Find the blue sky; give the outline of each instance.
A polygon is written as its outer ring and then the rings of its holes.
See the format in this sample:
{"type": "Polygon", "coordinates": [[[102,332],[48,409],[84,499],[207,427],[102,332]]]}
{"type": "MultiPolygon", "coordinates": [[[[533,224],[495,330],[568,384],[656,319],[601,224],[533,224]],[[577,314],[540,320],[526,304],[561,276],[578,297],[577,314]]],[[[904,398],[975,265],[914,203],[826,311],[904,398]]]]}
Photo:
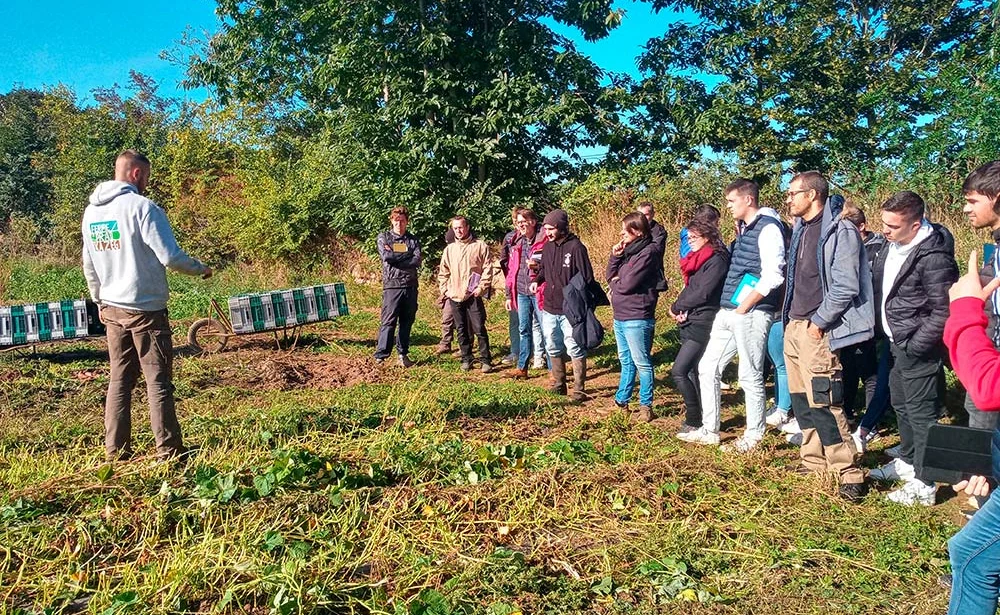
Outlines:
{"type": "Polygon", "coordinates": [[[213,0],[143,0],[135,3],[99,2],[83,0],[4,0],[5,13],[0,27],[0,94],[17,87],[40,88],[62,84],[68,86],[85,101],[93,88],[127,84],[130,69],[147,74],[161,84],[161,93],[181,98],[204,99],[205,92],[185,93],[177,88],[184,69],[159,58],[160,51],[174,47],[188,26],[198,36],[217,27],[213,0]]]}
{"type": "MultiPolygon", "coordinates": [[[[174,48],[187,28],[199,39],[217,28],[214,0],[145,0],[139,3],[118,3],[113,13],[107,9],[111,3],[82,0],[5,0],[6,13],[0,27],[0,94],[19,86],[38,89],[63,84],[75,91],[82,101],[88,101],[91,89],[127,84],[130,69],[154,78],[160,85],[160,94],[182,99],[203,100],[207,92],[196,90],[187,93],[179,88],[184,69],[158,57],[163,50],[174,48]]],[[[646,3],[620,2],[626,13],[621,25],[607,39],[591,44],[568,32],[582,51],[591,55],[599,65],[609,71],[635,73],[635,59],[648,39],[662,33],[673,18],[667,14],[653,15],[646,3]]]]}

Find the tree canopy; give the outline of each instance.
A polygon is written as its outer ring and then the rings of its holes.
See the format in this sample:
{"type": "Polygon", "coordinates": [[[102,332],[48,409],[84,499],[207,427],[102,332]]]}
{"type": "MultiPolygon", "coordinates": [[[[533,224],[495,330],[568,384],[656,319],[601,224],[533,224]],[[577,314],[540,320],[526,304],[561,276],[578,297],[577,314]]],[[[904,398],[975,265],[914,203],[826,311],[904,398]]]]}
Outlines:
{"type": "Polygon", "coordinates": [[[922,120],[945,113],[944,99],[926,95],[936,78],[988,23],[990,12],[988,3],[933,0],[917,3],[905,1],[835,0],[804,2],[797,0],[652,0],[656,10],[672,9],[694,15],[672,25],[664,35],[651,41],[638,63],[647,76],[638,88],[653,147],[668,142],[673,119],[680,115],[690,132],[682,145],[703,145],[721,153],[735,153],[749,174],[769,179],[790,166],[828,170],[838,153],[863,166],[902,156],[922,120]]]}
{"type": "Polygon", "coordinates": [[[574,176],[578,149],[604,143],[619,126],[628,94],[607,81],[605,72],[552,27],[555,22],[574,28],[591,40],[605,36],[621,19],[608,0],[486,0],[469,4],[438,0],[358,2],[279,2],[219,0],[222,27],[190,65],[191,82],[213,88],[221,102],[266,103],[285,121],[328,139],[330,172],[346,177],[351,190],[331,188],[326,195],[335,206],[349,204],[358,215],[346,225],[365,226],[372,220],[365,212],[376,202],[381,216],[394,204],[409,204],[435,214],[495,200],[508,205],[475,212],[486,227],[506,224],[505,209],[515,202],[547,198],[547,181],[574,176]]]}

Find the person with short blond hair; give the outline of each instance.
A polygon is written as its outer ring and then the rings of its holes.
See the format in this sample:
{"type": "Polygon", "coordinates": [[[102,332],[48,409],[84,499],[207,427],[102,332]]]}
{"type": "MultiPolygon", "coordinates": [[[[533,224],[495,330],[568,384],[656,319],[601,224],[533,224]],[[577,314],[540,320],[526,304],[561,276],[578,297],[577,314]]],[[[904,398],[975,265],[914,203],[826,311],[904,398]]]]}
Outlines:
{"type": "Polygon", "coordinates": [[[417,270],[422,260],[421,248],[418,240],[407,230],[409,214],[405,207],[395,207],[389,215],[390,229],[377,236],[377,247],[382,266],[383,297],[381,306],[380,325],[374,357],[379,363],[389,357],[394,340],[400,366],[407,368],[414,364],[409,358],[410,337],[418,306],[418,279],[417,270]]]}

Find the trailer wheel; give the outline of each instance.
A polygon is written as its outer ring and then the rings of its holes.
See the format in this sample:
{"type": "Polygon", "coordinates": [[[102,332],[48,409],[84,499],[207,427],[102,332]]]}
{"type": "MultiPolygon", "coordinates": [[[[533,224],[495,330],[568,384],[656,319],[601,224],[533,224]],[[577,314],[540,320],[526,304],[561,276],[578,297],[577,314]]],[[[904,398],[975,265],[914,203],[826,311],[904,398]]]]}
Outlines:
{"type": "Polygon", "coordinates": [[[188,330],[187,339],[188,345],[196,351],[214,353],[223,351],[230,335],[219,321],[211,318],[203,318],[194,322],[188,330]]]}

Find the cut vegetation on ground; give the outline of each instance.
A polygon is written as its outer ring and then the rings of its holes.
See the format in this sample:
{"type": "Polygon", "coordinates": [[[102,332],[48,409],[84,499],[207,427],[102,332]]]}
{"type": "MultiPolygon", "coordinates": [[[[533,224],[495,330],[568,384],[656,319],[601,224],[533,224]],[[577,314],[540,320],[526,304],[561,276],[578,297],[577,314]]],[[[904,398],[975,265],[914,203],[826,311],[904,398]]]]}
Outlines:
{"type": "MultiPolygon", "coordinates": [[[[658,420],[634,426],[625,413],[608,411],[618,375],[613,339],[607,339],[593,360],[590,403],[578,407],[546,392],[542,372],[522,385],[499,375],[464,374],[453,357],[433,357],[438,314],[425,291],[414,335],[414,369],[378,365],[371,359],[379,289],[349,285],[353,315],[306,328],[294,351],[278,350],[269,336],[239,337],[223,354],[194,356],[179,347],[174,376],[185,439],[201,450],[185,465],[160,465],[148,457],[111,465],[103,464],[101,408],[109,374],[102,342],[45,345],[31,352],[0,353],[0,611],[7,613],[379,613],[408,614],[621,613],[939,613],[948,597],[935,580],[948,572],[946,541],[958,528],[958,502],[954,497],[932,509],[903,509],[873,492],[860,506],[843,503],[831,483],[787,472],[798,451],[774,433],[760,450],[743,458],[680,443],[673,436],[681,422],[680,398],[666,385],[677,336],[665,328],[656,337],[658,420]]],[[[175,294],[176,342],[199,308],[194,284],[175,294]]],[[[137,391],[133,413],[137,450],[153,452],[143,390],[137,391]]],[[[726,395],[723,428],[731,438],[743,429],[739,393],[726,395]]],[[[507,327],[501,305],[493,301],[490,333],[498,357],[507,327]]],[[[878,449],[864,459],[869,468],[883,459],[878,449]]]]}

